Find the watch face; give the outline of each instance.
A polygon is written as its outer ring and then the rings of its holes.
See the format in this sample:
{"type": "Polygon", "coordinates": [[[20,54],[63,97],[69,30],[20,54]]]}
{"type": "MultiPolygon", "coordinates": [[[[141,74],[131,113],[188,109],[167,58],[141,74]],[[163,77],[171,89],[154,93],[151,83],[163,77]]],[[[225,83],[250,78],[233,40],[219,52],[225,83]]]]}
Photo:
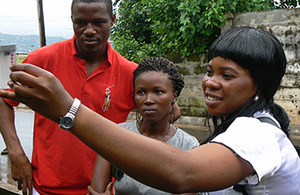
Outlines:
{"type": "Polygon", "coordinates": [[[70,117],[66,116],[62,118],[60,122],[60,124],[61,128],[66,129],[70,129],[73,125],[74,121],[72,117],[70,117]]]}

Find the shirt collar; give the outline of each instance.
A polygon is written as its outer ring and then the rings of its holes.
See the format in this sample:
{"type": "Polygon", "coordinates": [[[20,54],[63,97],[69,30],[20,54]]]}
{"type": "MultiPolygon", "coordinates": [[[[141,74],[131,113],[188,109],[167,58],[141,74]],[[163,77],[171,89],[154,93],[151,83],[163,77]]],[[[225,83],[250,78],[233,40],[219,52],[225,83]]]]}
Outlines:
{"type": "Polygon", "coordinates": [[[75,46],[75,35],[73,35],[73,37],[71,39],[71,52],[73,56],[79,55],[78,54],[78,53],[75,46]]]}
{"type": "MultiPolygon", "coordinates": [[[[114,51],[109,41],[108,40],[106,44],[107,46],[107,53],[109,65],[112,65],[112,63],[111,63],[113,58],[114,52],[114,51]]],[[[78,54],[77,49],[76,51],[75,41],[76,39],[74,34],[71,40],[71,51],[73,56],[77,56],[78,54]]]]}
{"type": "Polygon", "coordinates": [[[111,63],[113,59],[114,53],[114,51],[112,47],[111,46],[110,42],[108,40],[107,43],[107,56],[109,65],[112,65],[112,63],[111,63]]]}

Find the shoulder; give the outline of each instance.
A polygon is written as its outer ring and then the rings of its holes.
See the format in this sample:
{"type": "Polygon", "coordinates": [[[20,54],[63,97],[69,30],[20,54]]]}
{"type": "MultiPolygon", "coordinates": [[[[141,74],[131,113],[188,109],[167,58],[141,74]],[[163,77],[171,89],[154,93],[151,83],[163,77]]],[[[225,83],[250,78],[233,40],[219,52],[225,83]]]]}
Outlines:
{"type": "MultiPolygon", "coordinates": [[[[236,133],[241,136],[246,136],[246,135],[250,136],[250,135],[254,136],[261,135],[280,134],[284,134],[284,132],[282,130],[275,126],[269,123],[263,122],[256,118],[252,117],[237,117],[233,122],[228,128],[226,131],[227,132],[231,132],[236,133]]],[[[277,122],[275,119],[274,120],[277,122]]]]}
{"type": "Polygon", "coordinates": [[[119,123],[119,125],[125,128],[129,129],[133,131],[138,132],[137,128],[136,127],[136,121],[134,120],[130,121],[128,121],[121,123],[119,123]]]}
{"type": "Polygon", "coordinates": [[[178,127],[175,133],[171,139],[166,143],[168,143],[174,146],[183,150],[189,150],[194,148],[200,145],[199,142],[196,137],[193,136],[183,130],[179,128],[178,127]]]}
{"type": "Polygon", "coordinates": [[[277,136],[283,136],[285,135],[282,130],[268,123],[261,122],[261,121],[255,118],[251,117],[237,117],[232,123],[225,132],[217,136],[214,140],[227,140],[227,142],[232,142],[230,143],[239,142],[240,144],[250,142],[257,142],[255,143],[261,142],[263,143],[269,140],[275,141],[277,136]]]}
{"type": "Polygon", "coordinates": [[[228,128],[226,131],[220,134],[213,139],[212,142],[216,142],[226,146],[239,155],[247,159],[247,155],[251,154],[255,154],[255,156],[263,155],[268,156],[271,154],[275,154],[271,159],[273,158],[273,162],[280,161],[277,157],[280,152],[279,144],[280,146],[282,140],[287,138],[283,131],[273,125],[266,123],[264,123],[255,118],[251,117],[237,117],[234,121],[228,128]]]}
{"type": "MultiPolygon", "coordinates": [[[[255,178],[259,180],[265,175],[276,172],[282,164],[282,157],[286,155],[283,152],[283,144],[289,142],[288,139],[281,129],[278,128],[273,125],[266,123],[264,123],[255,118],[251,117],[238,117],[228,128],[224,133],[222,133],[213,139],[212,142],[219,143],[225,146],[231,150],[237,155],[248,162],[249,162],[256,172],[255,178]]],[[[291,143],[288,143],[290,149],[292,150],[292,146],[291,143]]]]}

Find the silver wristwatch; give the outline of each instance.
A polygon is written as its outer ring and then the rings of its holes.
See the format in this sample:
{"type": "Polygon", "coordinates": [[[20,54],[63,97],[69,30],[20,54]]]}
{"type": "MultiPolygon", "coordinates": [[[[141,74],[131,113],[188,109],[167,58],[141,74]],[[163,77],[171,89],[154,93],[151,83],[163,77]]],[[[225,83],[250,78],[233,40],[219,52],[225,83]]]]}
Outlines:
{"type": "Polygon", "coordinates": [[[67,114],[60,118],[60,122],[59,127],[64,130],[68,130],[73,127],[75,118],[75,116],[81,103],[81,101],[79,99],[75,98],[70,109],[67,114]]]}

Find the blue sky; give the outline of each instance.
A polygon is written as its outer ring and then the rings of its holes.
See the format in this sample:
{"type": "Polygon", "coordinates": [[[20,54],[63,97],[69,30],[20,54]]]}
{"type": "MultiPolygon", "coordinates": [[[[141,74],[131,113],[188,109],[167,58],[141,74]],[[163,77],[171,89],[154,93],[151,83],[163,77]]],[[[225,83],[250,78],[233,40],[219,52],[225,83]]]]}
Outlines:
{"type": "MultiPolygon", "coordinates": [[[[37,9],[37,0],[7,0],[1,1],[0,12],[0,33],[19,35],[39,35],[39,29],[37,9]]],[[[66,38],[71,38],[73,34],[71,19],[70,17],[71,13],[70,9],[72,0],[43,0],[43,4],[45,25],[46,36],[60,36],[66,38]]]]}

